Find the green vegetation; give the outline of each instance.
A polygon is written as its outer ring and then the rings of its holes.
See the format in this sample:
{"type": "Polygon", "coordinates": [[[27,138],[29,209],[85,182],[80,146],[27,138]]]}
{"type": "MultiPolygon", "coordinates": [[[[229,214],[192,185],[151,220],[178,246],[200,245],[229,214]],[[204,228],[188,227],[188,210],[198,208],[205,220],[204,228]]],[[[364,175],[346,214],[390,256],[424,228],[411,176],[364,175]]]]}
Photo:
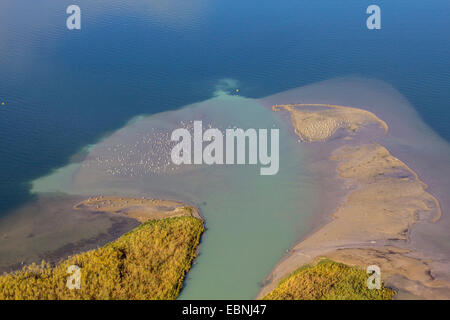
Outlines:
{"type": "Polygon", "coordinates": [[[366,283],[369,275],[362,269],[355,267],[351,267],[344,264],[334,262],[330,260],[323,260],[314,266],[307,265],[298,269],[281,282],[273,291],[266,295],[263,299],[270,300],[385,300],[392,299],[396,291],[383,287],[379,290],[375,289],[369,290],[366,283]]]}
{"type": "Polygon", "coordinates": [[[43,262],[40,266],[36,265],[31,265],[18,272],[4,275],[0,277],[0,299],[175,299],[180,292],[186,272],[190,269],[192,262],[196,255],[196,249],[204,230],[203,221],[192,217],[179,217],[148,221],[132,231],[122,236],[118,240],[98,249],[76,255],[65,260],[53,267],[43,262]],[[75,265],[81,268],[81,289],[68,289],[66,285],[69,275],[66,269],[71,265],[75,265]]]}

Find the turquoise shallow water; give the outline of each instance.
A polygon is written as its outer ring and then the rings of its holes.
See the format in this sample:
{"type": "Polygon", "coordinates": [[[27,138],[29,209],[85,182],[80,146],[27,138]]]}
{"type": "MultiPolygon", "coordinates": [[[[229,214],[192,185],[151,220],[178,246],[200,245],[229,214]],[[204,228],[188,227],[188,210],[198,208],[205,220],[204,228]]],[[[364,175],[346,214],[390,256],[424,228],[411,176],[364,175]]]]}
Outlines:
{"type": "MultiPolygon", "coordinates": [[[[314,182],[304,168],[305,159],[300,146],[288,123],[275,116],[275,113],[259,104],[257,100],[223,94],[218,97],[175,111],[137,119],[91,148],[91,152],[81,164],[73,164],[56,171],[53,175],[41,178],[33,183],[33,190],[37,192],[53,192],[60,191],[72,194],[112,194],[168,198],[185,201],[198,205],[205,218],[207,230],[202,239],[199,258],[189,274],[180,298],[185,299],[250,299],[255,297],[260,288],[259,284],[282,256],[309,227],[308,220],[314,212],[314,203],[311,196],[315,191],[314,182]],[[196,120],[202,120],[204,124],[219,128],[237,127],[245,129],[250,128],[280,129],[280,170],[276,176],[260,176],[260,165],[185,166],[177,171],[144,172],[139,161],[127,161],[124,167],[116,158],[117,151],[109,154],[108,150],[120,147],[124,155],[132,155],[147,160],[148,149],[135,144],[143,138],[168,143],[167,136],[161,134],[181,122],[187,123],[196,120]],[[105,165],[116,161],[113,168],[121,168],[120,176],[108,175],[105,165]],[[154,127],[163,129],[155,134],[154,127]]],[[[165,154],[159,150],[150,160],[158,159],[165,154]]]]}

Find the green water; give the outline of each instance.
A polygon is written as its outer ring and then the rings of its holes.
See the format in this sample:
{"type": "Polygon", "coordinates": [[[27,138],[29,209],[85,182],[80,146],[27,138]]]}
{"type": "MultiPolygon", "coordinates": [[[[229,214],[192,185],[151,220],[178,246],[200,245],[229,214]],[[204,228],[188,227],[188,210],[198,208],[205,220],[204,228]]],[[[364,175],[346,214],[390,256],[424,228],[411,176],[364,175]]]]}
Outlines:
{"type": "Polygon", "coordinates": [[[306,231],[313,207],[312,198],[314,187],[312,180],[303,169],[304,159],[300,145],[292,132],[292,128],[274,112],[261,106],[257,100],[227,95],[219,91],[215,98],[174,111],[136,119],[92,148],[86,160],[77,166],[72,164],[54,172],[55,177],[44,177],[33,182],[33,191],[38,192],[50,192],[58,190],[73,194],[113,194],[170,198],[193,203],[199,206],[206,220],[207,230],[202,239],[200,254],[187,278],[180,299],[250,299],[255,297],[260,288],[259,284],[296,240],[306,231]],[[103,166],[84,165],[95,159],[106,159],[115,157],[114,153],[108,154],[105,150],[113,149],[119,145],[126,149],[126,154],[146,153],[146,148],[137,147],[135,143],[155,128],[176,128],[179,121],[190,121],[199,120],[218,128],[237,127],[245,129],[250,128],[280,129],[280,168],[278,174],[271,176],[259,175],[260,165],[219,165],[188,168],[179,172],[131,176],[112,177],[106,174],[103,166]]]}
{"type": "Polygon", "coordinates": [[[186,286],[181,295],[180,299],[219,299],[223,298],[242,299],[254,298],[259,290],[258,284],[266,276],[303,229],[302,219],[309,214],[308,209],[307,190],[299,194],[300,183],[294,180],[295,175],[290,176],[287,172],[279,172],[280,176],[266,179],[253,178],[251,173],[242,170],[237,170],[228,176],[224,184],[204,191],[203,196],[208,203],[200,208],[206,217],[208,230],[203,239],[199,257],[196,264],[188,276],[186,286]]]}

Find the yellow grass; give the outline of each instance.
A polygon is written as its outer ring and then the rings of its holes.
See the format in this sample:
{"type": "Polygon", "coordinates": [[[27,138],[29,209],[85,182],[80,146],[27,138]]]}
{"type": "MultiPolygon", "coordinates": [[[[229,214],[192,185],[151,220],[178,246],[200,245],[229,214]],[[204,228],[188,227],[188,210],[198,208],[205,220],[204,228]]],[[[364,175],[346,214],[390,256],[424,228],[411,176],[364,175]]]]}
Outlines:
{"type": "Polygon", "coordinates": [[[325,260],[312,267],[308,265],[300,268],[285,279],[271,292],[262,298],[268,300],[385,300],[392,299],[396,291],[383,287],[380,289],[367,289],[367,280],[369,276],[365,271],[356,267],[350,267],[346,265],[329,260],[325,260]]]}
{"type": "Polygon", "coordinates": [[[186,272],[190,269],[192,261],[196,255],[196,248],[200,241],[200,237],[204,230],[203,221],[192,217],[180,217],[149,221],[104,247],[71,257],[52,267],[44,262],[40,266],[31,265],[18,272],[4,275],[0,277],[0,299],[175,299],[179,295],[186,272]],[[66,269],[71,265],[76,265],[81,268],[81,289],[68,289],[66,285],[69,275],[66,269]]]}

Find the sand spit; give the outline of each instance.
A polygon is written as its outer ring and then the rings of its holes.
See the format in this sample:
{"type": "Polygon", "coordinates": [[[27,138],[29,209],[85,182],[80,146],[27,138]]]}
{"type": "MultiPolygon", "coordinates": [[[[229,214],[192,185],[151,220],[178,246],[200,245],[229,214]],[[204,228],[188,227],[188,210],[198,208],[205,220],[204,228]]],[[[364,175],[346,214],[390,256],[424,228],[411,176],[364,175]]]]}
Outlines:
{"type": "Polygon", "coordinates": [[[74,210],[86,210],[94,212],[106,212],[114,214],[122,214],[126,216],[137,220],[142,223],[151,220],[156,220],[173,217],[191,216],[202,220],[199,211],[196,207],[186,206],[185,204],[178,202],[166,200],[159,200],[143,198],[120,197],[114,196],[100,196],[96,197],[92,197],[79,203],[74,206],[74,210]]]}
{"type": "Polygon", "coordinates": [[[89,198],[82,196],[73,196],[62,194],[42,194],[35,200],[14,211],[11,215],[2,219],[0,225],[0,273],[15,271],[34,262],[39,264],[43,260],[52,263],[56,263],[70,256],[94,249],[116,240],[124,234],[136,228],[139,224],[151,219],[160,219],[183,216],[191,216],[202,219],[198,208],[176,201],[151,199],[143,197],[137,198],[113,196],[93,196],[89,198]]]}
{"type": "Polygon", "coordinates": [[[398,289],[398,298],[450,298],[450,282],[434,278],[431,262],[422,258],[424,254],[408,247],[409,234],[413,224],[423,221],[436,222],[441,216],[441,208],[436,198],[426,191],[427,187],[407,165],[392,155],[386,148],[375,142],[370,143],[349,141],[350,137],[363,126],[375,123],[388,131],[387,124],[370,112],[350,107],[316,104],[273,105],[273,110],[278,111],[282,109],[289,111],[294,128],[301,140],[307,142],[324,141],[330,138],[341,128],[346,129],[347,135],[341,138],[344,144],[329,150],[329,163],[337,161],[337,173],[349,191],[345,201],[333,214],[333,219],[292,248],[288,256],[283,259],[266,279],[265,285],[257,297],[262,297],[276,287],[280,280],[304,264],[314,262],[321,257],[327,257],[336,261],[365,268],[373,264],[380,266],[384,283],[398,289]],[[326,108],[315,110],[316,106],[326,108]]]}
{"type": "Polygon", "coordinates": [[[323,141],[334,135],[338,129],[345,129],[350,132],[355,132],[362,127],[371,124],[376,124],[382,127],[387,133],[388,129],[387,124],[371,112],[361,109],[345,106],[326,104],[292,104],[288,105],[276,105],[271,108],[275,111],[286,110],[290,112],[291,120],[297,134],[303,142],[323,141]]]}

